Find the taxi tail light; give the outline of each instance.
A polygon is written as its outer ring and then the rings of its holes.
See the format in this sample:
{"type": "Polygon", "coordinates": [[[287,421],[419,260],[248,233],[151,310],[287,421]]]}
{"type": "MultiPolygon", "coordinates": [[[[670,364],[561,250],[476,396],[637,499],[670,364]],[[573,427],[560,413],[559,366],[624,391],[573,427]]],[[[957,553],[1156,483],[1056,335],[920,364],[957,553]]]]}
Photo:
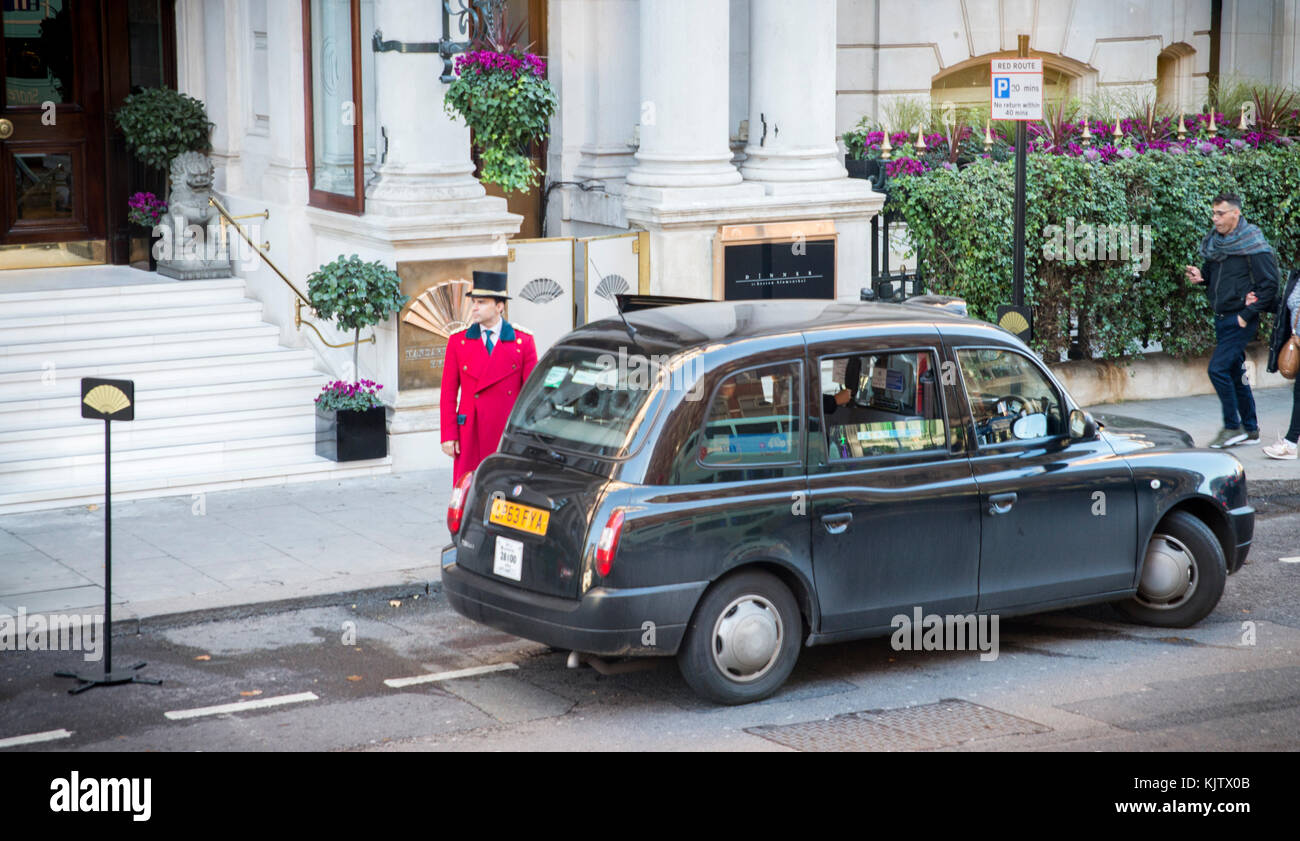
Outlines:
{"type": "Polygon", "coordinates": [[[465,505],[467,501],[473,476],[473,470],[463,475],[459,481],[455,484],[447,510],[447,527],[451,535],[456,535],[462,522],[465,505]]]}
{"type": "Polygon", "coordinates": [[[610,516],[601,534],[596,551],[596,572],[603,577],[608,575],[611,569],[618,545],[624,520],[624,513],[622,509],[617,509],[610,516]]]}

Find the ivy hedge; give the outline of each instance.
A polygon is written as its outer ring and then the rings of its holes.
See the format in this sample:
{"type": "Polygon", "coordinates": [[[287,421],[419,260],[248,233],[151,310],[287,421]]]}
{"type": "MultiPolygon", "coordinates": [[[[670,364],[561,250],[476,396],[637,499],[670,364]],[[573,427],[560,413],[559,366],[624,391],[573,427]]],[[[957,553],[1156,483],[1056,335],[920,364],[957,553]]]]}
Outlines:
{"type": "MultiPolygon", "coordinates": [[[[1209,352],[1215,341],[1203,287],[1187,284],[1183,267],[1202,264],[1198,247],[1210,227],[1210,203],[1217,192],[1234,192],[1242,197],[1244,217],[1260,227],[1274,248],[1283,274],[1300,263],[1300,145],[1283,138],[1255,138],[1189,138],[1186,143],[1110,147],[1064,155],[1041,149],[1027,156],[1026,257],[1026,302],[1034,309],[1034,348],[1051,362],[1065,357],[1072,343],[1071,330],[1077,328],[1078,352],[1110,359],[1140,354],[1143,344],[1157,340],[1166,352],[1181,358],[1209,352]]],[[[895,166],[886,211],[899,213],[919,251],[932,291],[964,297],[973,316],[994,321],[996,307],[1012,299],[1014,162],[993,154],[961,166],[941,162],[923,170],[921,163],[895,166]]],[[[941,161],[942,148],[928,153],[941,161]]],[[[898,157],[909,160],[910,146],[898,157]]],[[[1267,340],[1268,318],[1260,337],[1267,340]]]]}

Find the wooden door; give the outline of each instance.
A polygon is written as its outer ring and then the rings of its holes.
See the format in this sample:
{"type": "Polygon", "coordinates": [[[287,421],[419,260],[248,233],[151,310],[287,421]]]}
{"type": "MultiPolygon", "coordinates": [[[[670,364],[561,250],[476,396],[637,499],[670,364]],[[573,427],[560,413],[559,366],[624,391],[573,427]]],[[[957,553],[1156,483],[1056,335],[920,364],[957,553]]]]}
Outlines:
{"type": "Polygon", "coordinates": [[[0,124],[0,166],[0,246],[68,241],[105,240],[105,123],[100,44],[101,6],[92,0],[3,0],[3,36],[0,40],[0,118],[8,122],[0,124]]]}

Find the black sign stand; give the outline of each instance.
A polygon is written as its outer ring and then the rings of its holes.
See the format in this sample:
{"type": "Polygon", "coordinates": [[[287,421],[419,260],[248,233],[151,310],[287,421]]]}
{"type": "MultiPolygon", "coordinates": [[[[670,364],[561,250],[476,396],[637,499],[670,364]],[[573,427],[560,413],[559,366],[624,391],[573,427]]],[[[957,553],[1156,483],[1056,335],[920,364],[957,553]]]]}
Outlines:
{"type": "MultiPolygon", "coordinates": [[[[1029,342],[1032,335],[1032,310],[1024,304],[1025,258],[1026,153],[1027,133],[1025,121],[1021,120],[1016,125],[1014,220],[1013,305],[998,307],[997,315],[999,324],[1014,333],[1025,342],[1029,342]],[[1003,317],[1011,313],[1016,316],[1005,322],[1003,317]]],[[[1029,35],[1018,35],[1018,57],[1029,58],[1029,35]]]]}
{"type": "Polygon", "coordinates": [[[77,694],[93,687],[133,683],[159,685],[163,681],[139,676],[136,672],[146,666],[146,662],[138,662],[128,668],[114,672],[112,668],[111,587],[111,450],[110,425],[113,420],[129,421],[134,419],[134,385],[132,381],[83,378],[81,382],[81,410],[83,418],[102,418],[104,422],[105,461],[105,606],[103,633],[105,650],[103,675],[89,676],[64,671],[56,672],[55,676],[72,678],[79,681],[79,685],[69,690],[69,694],[77,694]]]}

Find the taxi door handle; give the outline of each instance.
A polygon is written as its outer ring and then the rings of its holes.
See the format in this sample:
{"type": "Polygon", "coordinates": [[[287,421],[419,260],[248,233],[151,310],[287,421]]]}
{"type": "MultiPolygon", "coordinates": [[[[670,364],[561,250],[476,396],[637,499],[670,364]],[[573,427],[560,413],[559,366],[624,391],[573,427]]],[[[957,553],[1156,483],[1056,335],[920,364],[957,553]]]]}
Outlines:
{"type": "Polygon", "coordinates": [[[989,515],[999,515],[1008,513],[1011,509],[1018,498],[1016,492],[1010,492],[1006,493],[994,494],[989,496],[989,515]]]}
{"type": "Polygon", "coordinates": [[[853,517],[852,513],[846,512],[834,514],[824,515],[820,519],[829,534],[836,535],[843,533],[847,528],[853,517]]]}

